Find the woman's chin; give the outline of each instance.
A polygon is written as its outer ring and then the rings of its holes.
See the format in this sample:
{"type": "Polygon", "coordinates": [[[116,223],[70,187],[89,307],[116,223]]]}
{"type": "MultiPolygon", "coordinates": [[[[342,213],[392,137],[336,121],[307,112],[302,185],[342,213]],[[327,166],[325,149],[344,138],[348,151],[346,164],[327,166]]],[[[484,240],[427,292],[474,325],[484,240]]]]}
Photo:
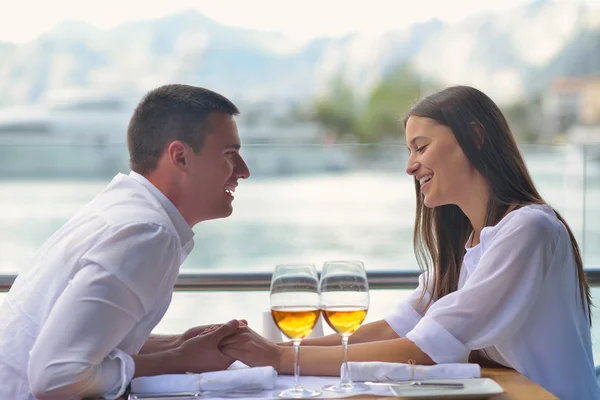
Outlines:
{"type": "Polygon", "coordinates": [[[441,205],[438,201],[435,201],[435,199],[430,197],[430,196],[425,195],[423,201],[423,203],[427,208],[431,208],[432,209],[441,205]]]}

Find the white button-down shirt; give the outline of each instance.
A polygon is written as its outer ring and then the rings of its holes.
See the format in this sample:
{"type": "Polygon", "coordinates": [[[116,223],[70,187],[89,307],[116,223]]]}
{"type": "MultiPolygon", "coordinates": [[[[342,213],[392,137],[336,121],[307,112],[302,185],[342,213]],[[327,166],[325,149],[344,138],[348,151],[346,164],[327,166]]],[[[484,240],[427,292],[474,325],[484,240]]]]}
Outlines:
{"type": "Polygon", "coordinates": [[[600,389],[595,376],[592,350],[590,324],[581,302],[575,262],[568,232],[549,206],[533,204],[511,212],[494,227],[487,227],[482,230],[479,244],[467,249],[460,273],[458,290],[432,302],[427,311],[422,308],[432,295],[426,292],[424,303],[418,303],[427,275],[421,275],[419,287],[386,320],[399,336],[408,338],[437,363],[467,362],[471,350],[484,349],[489,358],[504,365],[514,368],[562,399],[600,399],[600,389]]]}
{"type": "Polygon", "coordinates": [[[122,395],[133,376],[135,367],[130,355],[138,353],[152,330],[164,315],[171,301],[172,291],[180,266],[193,247],[193,232],[177,209],[161,192],[142,176],[133,172],[129,175],[118,174],[98,196],[84,207],[47,241],[35,255],[30,265],[22,270],[0,308],[0,399],[23,400],[35,399],[33,394],[47,393],[41,399],[66,399],[96,396],[112,399],[122,395]]]}

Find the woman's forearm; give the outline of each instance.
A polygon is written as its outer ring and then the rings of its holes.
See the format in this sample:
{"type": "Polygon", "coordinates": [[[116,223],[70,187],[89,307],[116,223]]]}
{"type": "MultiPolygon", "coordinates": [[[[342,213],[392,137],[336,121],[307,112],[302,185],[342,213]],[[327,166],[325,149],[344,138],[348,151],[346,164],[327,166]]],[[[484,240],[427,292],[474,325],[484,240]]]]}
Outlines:
{"type": "MultiPolygon", "coordinates": [[[[412,342],[404,337],[388,340],[354,344],[349,346],[348,361],[356,361],[407,362],[412,359],[416,364],[427,365],[435,364],[431,358],[412,342]]],[[[314,375],[339,376],[343,355],[341,346],[318,347],[314,346],[303,346],[300,351],[300,370],[302,375],[314,375]]],[[[293,347],[282,349],[282,359],[278,373],[293,374],[294,356],[293,347]]]]}
{"type": "MultiPolygon", "coordinates": [[[[349,343],[352,344],[394,339],[398,338],[398,336],[388,324],[385,320],[379,320],[362,326],[353,334],[349,337],[349,343]]],[[[341,337],[337,334],[332,334],[322,337],[302,340],[301,346],[339,346],[341,343],[341,337]]],[[[293,342],[289,342],[281,343],[281,345],[287,346],[291,346],[293,342]]]]}
{"type": "Polygon", "coordinates": [[[399,338],[399,337],[386,321],[382,319],[362,326],[355,333],[350,336],[349,341],[350,344],[354,344],[379,341],[384,340],[390,340],[399,338]]]}
{"type": "MultiPolygon", "coordinates": [[[[335,334],[314,338],[304,339],[301,343],[302,346],[333,346],[340,345],[341,339],[339,335],[335,334]]],[[[291,347],[294,343],[291,341],[279,343],[278,345],[291,347]]]]}

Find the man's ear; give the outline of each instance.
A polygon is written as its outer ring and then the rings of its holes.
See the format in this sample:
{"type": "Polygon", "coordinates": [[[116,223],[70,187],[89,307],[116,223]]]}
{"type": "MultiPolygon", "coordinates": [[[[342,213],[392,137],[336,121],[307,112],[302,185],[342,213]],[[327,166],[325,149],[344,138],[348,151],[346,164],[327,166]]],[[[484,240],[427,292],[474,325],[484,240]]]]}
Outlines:
{"type": "Polygon", "coordinates": [[[478,150],[482,150],[481,149],[486,139],[486,133],[485,129],[482,124],[478,121],[473,121],[469,124],[475,133],[476,134],[475,139],[475,144],[478,150]]]}
{"type": "Polygon", "coordinates": [[[179,168],[185,168],[187,165],[187,158],[186,160],[187,152],[187,146],[180,141],[177,140],[170,143],[167,148],[167,155],[170,163],[179,168]]]}

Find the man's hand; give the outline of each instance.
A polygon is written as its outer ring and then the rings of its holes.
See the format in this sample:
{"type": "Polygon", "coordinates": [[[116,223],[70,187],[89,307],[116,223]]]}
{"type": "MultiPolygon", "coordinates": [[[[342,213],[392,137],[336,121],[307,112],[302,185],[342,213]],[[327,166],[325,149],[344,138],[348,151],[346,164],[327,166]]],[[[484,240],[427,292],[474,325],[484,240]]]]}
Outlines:
{"type": "Polygon", "coordinates": [[[176,349],[178,361],[186,372],[198,373],[219,370],[223,370],[229,367],[235,359],[223,354],[219,349],[219,345],[223,339],[235,333],[241,325],[240,321],[236,320],[232,320],[225,324],[221,325],[213,325],[206,327],[201,331],[193,331],[194,327],[180,337],[189,333],[190,337],[186,340],[176,349]]]}
{"type": "Polygon", "coordinates": [[[223,324],[215,324],[211,325],[205,325],[193,327],[187,330],[183,333],[179,335],[176,342],[178,347],[188,340],[197,336],[201,335],[206,332],[209,331],[209,332],[221,326],[223,324]]]}
{"type": "Polygon", "coordinates": [[[232,359],[236,359],[251,367],[260,366],[272,366],[279,372],[282,361],[284,348],[276,343],[265,338],[254,331],[245,325],[241,325],[234,334],[224,338],[220,343],[221,352],[232,359]]]}
{"type": "MultiPolygon", "coordinates": [[[[187,330],[183,333],[178,336],[176,340],[176,347],[178,347],[188,340],[200,335],[213,331],[218,328],[224,324],[212,324],[210,325],[205,325],[193,327],[187,330]]],[[[242,319],[243,320],[239,320],[243,325],[247,325],[247,321],[242,319]]]]}

